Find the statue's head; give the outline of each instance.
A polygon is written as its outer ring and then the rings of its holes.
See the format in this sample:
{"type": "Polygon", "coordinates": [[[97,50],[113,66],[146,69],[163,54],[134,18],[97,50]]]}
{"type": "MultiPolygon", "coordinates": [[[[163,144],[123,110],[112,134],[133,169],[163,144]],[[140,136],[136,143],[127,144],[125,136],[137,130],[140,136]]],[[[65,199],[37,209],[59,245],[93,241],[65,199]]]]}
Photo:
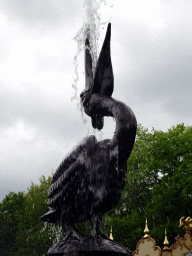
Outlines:
{"type": "Polygon", "coordinates": [[[94,94],[89,90],[84,90],[80,95],[81,103],[83,107],[84,111],[87,115],[91,117],[92,121],[92,127],[95,129],[101,130],[103,128],[104,124],[104,117],[102,114],[101,109],[102,100],[99,94],[94,94]]]}
{"type": "MultiPolygon", "coordinates": [[[[90,104],[90,101],[93,95],[97,95],[97,96],[101,95],[109,97],[112,95],[114,86],[114,80],[111,60],[110,51],[111,26],[111,25],[109,22],[106,35],[102,48],[96,67],[95,74],[93,74],[92,67],[92,60],[90,51],[91,51],[89,40],[89,33],[85,42],[86,49],[85,47],[85,73],[86,89],[82,92],[80,96],[83,107],[86,114],[91,117],[92,121],[92,125],[94,129],[102,130],[104,123],[104,116],[99,111],[100,107],[95,104],[90,104]]],[[[98,105],[102,102],[98,100],[98,105]]]]}

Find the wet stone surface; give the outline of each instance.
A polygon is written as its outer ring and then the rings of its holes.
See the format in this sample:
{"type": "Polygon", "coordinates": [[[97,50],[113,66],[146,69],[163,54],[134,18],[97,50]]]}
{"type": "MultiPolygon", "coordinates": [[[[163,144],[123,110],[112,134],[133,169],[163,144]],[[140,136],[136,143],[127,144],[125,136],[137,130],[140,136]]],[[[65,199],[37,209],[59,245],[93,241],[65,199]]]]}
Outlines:
{"type": "Polygon", "coordinates": [[[76,234],[72,233],[70,233],[62,240],[58,242],[51,246],[48,252],[49,253],[44,256],[62,255],[89,256],[87,255],[102,256],[106,256],[110,255],[119,256],[130,256],[133,254],[126,248],[125,248],[116,242],[111,240],[107,237],[97,238],[80,233],[76,234]]]}

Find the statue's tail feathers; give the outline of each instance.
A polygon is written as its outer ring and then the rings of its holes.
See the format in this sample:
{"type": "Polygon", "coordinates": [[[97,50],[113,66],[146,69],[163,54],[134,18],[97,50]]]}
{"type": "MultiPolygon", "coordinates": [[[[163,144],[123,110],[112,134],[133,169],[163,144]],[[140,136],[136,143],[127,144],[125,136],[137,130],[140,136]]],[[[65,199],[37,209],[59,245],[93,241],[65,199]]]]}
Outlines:
{"type": "Polygon", "coordinates": [[[43,222],[54,223],[58,223],[60,219],[61,211],[59,210],[57,210],[50,208],[48,212],[41,217],[41,219],[43,222]]]}

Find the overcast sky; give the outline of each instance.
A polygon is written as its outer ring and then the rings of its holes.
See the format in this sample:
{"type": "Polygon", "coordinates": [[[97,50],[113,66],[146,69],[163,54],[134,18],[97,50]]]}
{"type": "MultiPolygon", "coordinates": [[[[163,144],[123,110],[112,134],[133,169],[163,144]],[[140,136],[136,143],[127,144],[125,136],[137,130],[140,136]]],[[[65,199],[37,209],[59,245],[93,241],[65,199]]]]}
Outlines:
{"type": "MultiPolygon", "coordinates": [[[[83,124],[80,112],[77,107],[79,100],[71,101],[74,94],[72,83],[75,76],[73,60],[77,50],[76,41],[71,41],[83,24],[83,0],[14,0],[10,1],[0,0],[0,115],[1,119],[0,126],[0,201],[10,192],[26,191],[32,182],[39,185],[39,179],[43,174],[47,178],[56,170],[67,152],[86,136],[93,133],[89,118],[86,124],[83,124]]],[[[111,51],[115,82],[113,97],[129,105],[135,113],[138,122],[151,131],[152,126],[156,129],[165,131],[172,126],[182,122],[186,125],[192,125],[192,1],[168,0],[117,0],[112,8],[106,8],[103,15],[102,19],[107,20],[111,14],[112,31],[111,51]]],[[[84,53],[78,57],[79,71],[78,96],[84,88],[84,53]]],[[[109,118],[105,123],[102,138],[112,137],[116,122],[109,118]]],[[[103,41],[107,25],[103,25],[101,29],[100,46],[103,41]]],[[[97,137],[102,135],[97,133],[97,137]]]]}

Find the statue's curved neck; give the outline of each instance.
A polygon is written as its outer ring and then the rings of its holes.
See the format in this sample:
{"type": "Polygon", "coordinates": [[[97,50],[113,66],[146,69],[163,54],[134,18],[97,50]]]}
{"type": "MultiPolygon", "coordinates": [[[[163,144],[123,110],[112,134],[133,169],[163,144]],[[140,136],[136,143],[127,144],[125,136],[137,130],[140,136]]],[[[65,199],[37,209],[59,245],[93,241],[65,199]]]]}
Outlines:
{"type": "Polygon", "coordinates": [[[121,102],[117,101],[112,98],[111,97],[107,104],[108,106],[109,111],[109,115],[115,118],[116,122],[116,127],[114,135],[110,143],[112,147],[118,146],[120,155],[122,152],[123,158],[127,160],[131,153],[135,140],[136,133],[137,123],[135,116],[132,110],[125,104],[121,102]]]}

